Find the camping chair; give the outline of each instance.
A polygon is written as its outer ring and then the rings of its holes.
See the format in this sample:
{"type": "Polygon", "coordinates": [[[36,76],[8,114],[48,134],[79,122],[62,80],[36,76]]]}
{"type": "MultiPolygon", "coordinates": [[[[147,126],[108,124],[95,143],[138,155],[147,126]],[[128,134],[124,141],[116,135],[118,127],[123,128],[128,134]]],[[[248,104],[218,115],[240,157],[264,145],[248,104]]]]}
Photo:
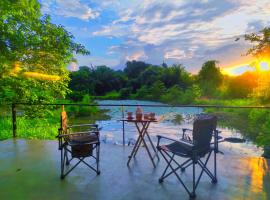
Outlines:
{"type": "Polygon", "coordinates": [[[64,109],[64,106],[62,106],[61,119],[61,128],[57,129],[59,133],[57,137],[59,141],[59,149],[61,152],[61,179],[63,179],[74,169],[82,162],[83,163],[93,170],[99,175],[100,174],[99,165],[99,154],[100,150],[99,131],[98,125],[94,124],[85,124],[68,126],[68,119],[67,114],[64,109]],[[96,166],[92,166],[83,159],[90,157],[94,158],[96,166]],[[72,132],[72,128],[79,128],[82,127],[87,128],[87,131],[81,132],[72,132]],[[70,168],[70,163],[73,159],[77,159],[79,161],[70,168]],[[94,151],[96,152],[94,156],[94,151]]]}
{"type": "Polygon", "coordinates": [[[159,179],[159,182],[162,183],[164,179],[173,174],[174,174],[192,199],[196,197],[195,191],[204,172],[208,175],[213,183],[217,183],[217,176],[216,169],[217,165],[216,160],[216,153],[218,153],[218,133],[219,133],[216,129],[217,122],[217,118],[213,116],[207,115],[199,115],[195,120],[193,126],[193,130],[187,129],[183,129],[182,139],[176,140],[162,136],[158,135],[158,141],[157,148],[160,153],[165,160],[167,165],[162,175],[159,179]],[[192,190],[188,189],[188,188],[183,181],[177,171],[180,170],[184,172],[187,167],[192,166],[192,171],[193,175],[192,182],[192,190]],[[214,155],[214,170],[213,174],[207,167],[207,164],[213,151],[214,155]],[[196,163],[201,169],[197,181],[195,174],[195,167],[196,163]],[[175,156],[187,158],[187,160],[181,164],[176,161],[175,156]],[[160,144],[161,139],[165,139],[173,142],[164,146],[160,144]],[[201,159],[206,156],[206,160],[203,162],[201,159]],[[212,137],[214,137],[214,140],[211,144],[212,137]],[[173,162],[177,166],[175,167],[173,166],[173,162]],[[187,133],[189,132],[193,135],[187,133]]]}

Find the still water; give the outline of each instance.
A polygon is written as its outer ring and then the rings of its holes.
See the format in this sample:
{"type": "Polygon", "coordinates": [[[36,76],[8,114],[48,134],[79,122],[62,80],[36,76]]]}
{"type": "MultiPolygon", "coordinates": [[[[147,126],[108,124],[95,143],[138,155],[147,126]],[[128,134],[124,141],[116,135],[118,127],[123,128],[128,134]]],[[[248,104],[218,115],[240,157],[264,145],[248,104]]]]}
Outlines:
{"type": "MultiPolygon", "coordinates": [[[[181,137],[182,132],[182,128],[192,128],[193,118],[198,114],[203,113],[203,109],[199,108],[192,108],[154,107],[142,107],[143,113],[147,113],[154,112],[158,119],[163,119],[157,123],[151,123],[148,132],[150,135],[152,140],[156,143],[156,135],[162,135],[176,139],[181,137]]],[[[128,100],[101,100],[97,102],[100,104],[115,104],[120,105],[111,107],[109,106],[102,106],[101,109],[107,109],[110,111],[106,114],[110,115],[111,119],[107,120],[102,120],[97,122],[102,129],[101,132],[101,137],[102,141],[106,143],[110,143],[122,145],[122,136],[123,132],[122,126],[122,122],[118,120],[122,119],[122,111],[121,104],[148,105],[162,105],[162,103],[150,101],[128,100]]],[[[220,144],[220,150],[226,154],[238,155],[245,156],[261,156],[263,152],[262,148],[258,148],[250,141],[243,143],[233,143],[225,142],[220,144]]],[[[132,144],[138,136],[138,134],[135,125],[132,123],[125,122],[125,144],[131,143],[132,144]]],[[[244,138],[239,131],[225,127],[220,127],[219,125],[218,130],[222,131],[221,136],[225,138],[227,137],[231,137],[244,138]]],[[[126,118],[127,112],[131,112],[135,113],[136,106],[132,107],[124,107],[124,114],[126,118]]]]}

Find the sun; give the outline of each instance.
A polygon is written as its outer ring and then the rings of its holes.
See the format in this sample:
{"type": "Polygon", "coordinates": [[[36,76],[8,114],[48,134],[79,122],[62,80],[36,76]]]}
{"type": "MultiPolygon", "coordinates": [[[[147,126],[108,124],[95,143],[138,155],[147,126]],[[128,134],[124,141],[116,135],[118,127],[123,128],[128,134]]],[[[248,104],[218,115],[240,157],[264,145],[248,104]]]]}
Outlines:
{"type": "Polygon", "coordinates": [[[259,61],[257,60],[256,60],[250,63],[245,63],[238,65],[226,68],[224,68],[220,71],[225,75],[234,76],[236,76],[240,75],[248,71],[255,72],[260,72],[269,71],[270,69],[270,59],[263,59],[259,61]]]}

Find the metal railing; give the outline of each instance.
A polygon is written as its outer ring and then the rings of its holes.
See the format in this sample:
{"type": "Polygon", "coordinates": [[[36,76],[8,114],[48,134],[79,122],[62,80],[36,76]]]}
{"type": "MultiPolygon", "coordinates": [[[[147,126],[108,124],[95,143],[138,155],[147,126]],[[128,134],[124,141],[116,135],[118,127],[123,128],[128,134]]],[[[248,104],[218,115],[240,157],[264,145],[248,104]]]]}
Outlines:
{"type": "MultiPolygon", "coordinates": [[[[21,105],[28,106],[63,106],[61,105],[68,106],[89,106],[110,107],[119,107],[121,108],[122,118],[125,118],[125,107],[138,107],[136,106],[145,107],[158,107],[183,108],[203,108],[201,109],[209,108],[213,108],[220,109],[225,108],[230,109],[228,108],[235,109],[269,109],[270,107],[270,106],[232,106],[212,105],[176,105],[156,104],[85,104],[65,103],[53,103],[37,104],[17,103],[12,103],[14,104],[9,104],[13,108],[11,109],[12,113],[12,130],[13,138],[16,138],[17,134],[17,120],[16,116],[17,110],[17,106],[21,105]]],[[[123,145],[125,145],[125,123],[126,122],[122,121],[122,135],[123,145]]]]}

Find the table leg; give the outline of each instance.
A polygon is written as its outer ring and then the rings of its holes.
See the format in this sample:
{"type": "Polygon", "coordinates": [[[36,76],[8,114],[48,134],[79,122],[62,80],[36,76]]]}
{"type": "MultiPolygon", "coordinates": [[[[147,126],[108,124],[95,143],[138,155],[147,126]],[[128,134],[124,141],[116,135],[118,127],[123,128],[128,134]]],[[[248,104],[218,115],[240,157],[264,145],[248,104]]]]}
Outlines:
{"type": "Polygon", "coordinates": [[[141,134],[140,140],[139,144],[136,149],[134,154],[133,157],[135,157],[137,153],[139,148],[141,145],[142,140],[141,139],[142,138],[145,136],[145,133],[148,128],[150,124],[151,123],[143,123],[142,121],[142,126],[143,126],[141,130],[140,130],[138,125],[136,122],[136,126],[138,130],[141,134]]]}
{"type": "Polygon", "coordinates": [[[152,163],[155,169],[156,166],[154,162],[154,157],[157,156],[159,160],[159,158],[157,154],[157,152],[151,139],[147,131],[148,128],[150,124],[150,122],[135,122],[135,124],[139,134],[138,138],[133,148],[128,160],[127,164],[129,167],[130,159],[131,161],[132,157],[135,157],[137,153],[139,148],[140,148],[142,141],[147,151],[148,155],[151,160],[152,163]],[[155,153],[155,154],[156,155],[152,156],[150,151],[144,138],[146,134],[150,142],[151,146],[153,149],[155,153]],[[142,124],[142,128],[137,124],[141,123],[142,124]]]}
{"type": "Polygon", "coordinates": [[[133,148],[128,160],[127,165],[129,165],[131,158],[134,157],[135,153],[138,149],[141,144],[141,142],[142,134],[145,128],[145,126],[144,124],[141,130],[137,123],[135,123],[138,131],[139,135],[133,148]]]}
{"type": "Polygon", "coordinates": [[[145,146],[146,149],[150,159],[151,159],[152,163],[155,169],[156,166],[154,162],[154,160],[147,145],[143,137],[142,140],[142,141],[145,146]]]}
{"type": "Polygon", "coordinates": [[[129,157],[128,155],[128,160],[127,165],[129,165],[130,161],[134,154],[137,147],[138,144],[139,146],[140,138],[140,134],[134,146],[130,155],[129,157]]]}
{"type": "Polygon", "coordinates": [[[153,160],[156,155],[159,161],[159,159],[158,152],[155,147],[150,137],[150,136],[146,130],[146,133],[145,134],[147,135],[148,139],[149,140],[152,147],[155,153],[154,158],[153,156],[153,160]]]}

